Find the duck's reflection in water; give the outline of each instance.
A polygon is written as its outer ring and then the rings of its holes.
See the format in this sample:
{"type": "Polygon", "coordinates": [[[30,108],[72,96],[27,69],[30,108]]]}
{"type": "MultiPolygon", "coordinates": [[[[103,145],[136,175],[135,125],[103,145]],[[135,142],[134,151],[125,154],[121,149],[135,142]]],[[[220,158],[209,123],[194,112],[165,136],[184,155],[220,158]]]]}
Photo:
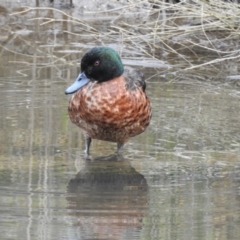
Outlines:
{"type": "Polygon", "coordinates": [[[76,174],[75,178],[70,180],[68,187],[68,199],[70,214],[75,216],[77,218],[78,232],[83,238],[100,239],[121,239],[120,236],[124,236],[124,239],[132,239],[133,235],[136,237],[140,232],[143,222],[143,218],[146,213],[148,193],[148,186],[146,180],[143,175],[139,173],[132,167],[128,161],[122,158],[119,160],[119,155],[111,155],[93,159],[93,161],[87,161],[85,166],[80,172],[76,174]]]}

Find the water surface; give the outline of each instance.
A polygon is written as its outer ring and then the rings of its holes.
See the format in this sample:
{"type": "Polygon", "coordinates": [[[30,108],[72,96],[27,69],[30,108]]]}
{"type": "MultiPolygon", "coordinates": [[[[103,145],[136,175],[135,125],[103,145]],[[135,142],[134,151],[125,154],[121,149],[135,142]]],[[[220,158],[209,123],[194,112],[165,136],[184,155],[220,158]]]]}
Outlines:
{"type": "MultiPolygon", "coordinates": [[[[84,138],[80,130],[70,122],[67,113],[68,96],[64,96],[64,90],[75,78],[79,72],[78,62],[84,51],[96,43],[87,41],[86,36],[81,37],[70,34],[63,33],[62,29],[72,29],[72,24],[62,24],[62,28],[51,29],[46,26],[40,27],[38,22],[26,21],[25,17],[7,16],[2,27],[4,37],[1,41],[0,110],[0,223],[1,239],[162,239],[166,240],[181,239],[239,239],[240,209],[240,175],[239,146],[240,142],[239,101],[239,90],[236,84],[232,84],[212,70],[206,73],[202,70],[196,71],[194,75],[182,72],[167,72],[156,68],[152,62],[146,62],[146,67],[141,67],[141,61],[135,53],[123,49],[124,63],[136,65],[145,73],[147,81],[147,92],[152,104],[153,117],[150,125],[146,132],[130,140],[124,149],[122,157],[114,155],[117,144],[94,140],[91,148],[92,161],[84,160],[84,138]]],[[[11,11],[19,5],[6,3],[5,12],[11,11]]],[[[118,41],[108,40],[110,46],[120,46],[118,41]]],[[[181,61],[169,58],[169,65],[181,61]]],[[[194,56],[189,56],[189,60],[195,62],[194,56]]],[[[48,9],[47,14],[54,14],[48,9]]],[[[35,17],[37,13],[30,13],[35,17]]]]}

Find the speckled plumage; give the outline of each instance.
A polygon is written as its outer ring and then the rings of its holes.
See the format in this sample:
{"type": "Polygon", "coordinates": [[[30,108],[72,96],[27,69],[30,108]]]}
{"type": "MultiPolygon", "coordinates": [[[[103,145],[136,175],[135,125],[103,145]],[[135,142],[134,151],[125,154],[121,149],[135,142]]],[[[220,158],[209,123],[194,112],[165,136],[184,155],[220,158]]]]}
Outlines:
{"type": "Polygon", "coordinates": [[[141,133],[146,129],[150,122],[151,116],[151,111],[150,102],[145,93],[146,85],[142,73],[129,67],[125,67],[122,75],[106,81],[100,82],[93,79],[74,93],[69,103],[68,111],[71,121],[78,126],[83,129],[87,138],[90,138],[108,141],[117,142],[119,147],[131,138],[141,133]]]}

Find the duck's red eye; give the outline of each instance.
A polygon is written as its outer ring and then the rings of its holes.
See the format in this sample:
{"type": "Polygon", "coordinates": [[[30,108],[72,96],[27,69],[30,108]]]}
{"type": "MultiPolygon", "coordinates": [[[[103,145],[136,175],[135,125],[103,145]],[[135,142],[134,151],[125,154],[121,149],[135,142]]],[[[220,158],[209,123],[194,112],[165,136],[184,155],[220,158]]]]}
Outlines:
{"type": "Polygon", "coordinates": [[[98,60],[94,62],[94,66],[98,66],[100,63],[100,61],[98,60]]]}

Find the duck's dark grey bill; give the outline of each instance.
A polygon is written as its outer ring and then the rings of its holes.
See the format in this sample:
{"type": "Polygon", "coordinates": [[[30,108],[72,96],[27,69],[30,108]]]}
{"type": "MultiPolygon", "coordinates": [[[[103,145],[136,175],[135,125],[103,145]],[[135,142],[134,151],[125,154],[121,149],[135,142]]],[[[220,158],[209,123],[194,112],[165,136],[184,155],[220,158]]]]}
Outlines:
{"type": "Polygon", "coordinates": [[[84,72],[83,72],[81,73],[80,73],[74,83],[69,87],[65,90],[65,94],[71,94],[77,91],[85,85],[91,80],[87,78],[84,72]]]}

